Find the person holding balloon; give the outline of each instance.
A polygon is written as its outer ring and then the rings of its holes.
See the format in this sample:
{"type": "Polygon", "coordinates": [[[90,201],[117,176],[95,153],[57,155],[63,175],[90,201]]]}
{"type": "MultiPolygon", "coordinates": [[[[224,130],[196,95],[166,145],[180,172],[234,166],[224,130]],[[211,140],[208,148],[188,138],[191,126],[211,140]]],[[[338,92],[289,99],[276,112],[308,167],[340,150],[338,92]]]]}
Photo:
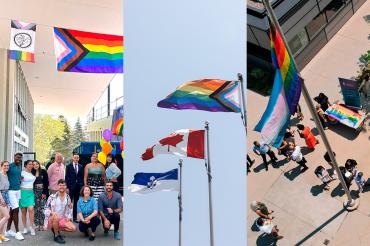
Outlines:
{"type": "Polygon", "coordinates": [[[84,185],[90,186],[93,190],[94,198],[97,200],[101,193],[103,193],[106,180],[106,175],[104,166],[100,163],[106,163],[106,156],[103,152],[100,152],[99,155],[96,153],[92,153],[91,158],[91,163],[90,163],[85,166],[84,173],[84,185]]]}
{"type": "Polygon", "coordinates": [[[117,166],[115,162],[114,155],[112,153],[108,154],[106,160],[106,176],[107,180],[112,182],[113,184],[113,190],[117,192],[119,192],[119,184],[117,180],[117,179],[121,174],[122,173],[120,169],[117,166]]]}

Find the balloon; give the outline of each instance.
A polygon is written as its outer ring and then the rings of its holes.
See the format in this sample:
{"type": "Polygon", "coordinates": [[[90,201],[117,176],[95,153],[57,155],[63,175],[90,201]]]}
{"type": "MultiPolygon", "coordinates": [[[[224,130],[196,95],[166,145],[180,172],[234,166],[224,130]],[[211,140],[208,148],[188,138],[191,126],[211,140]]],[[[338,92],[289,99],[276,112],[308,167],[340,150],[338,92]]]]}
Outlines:
{"type": "Polygon", "coordinates": [[[108,142],[104,140],[106,139],[102,138],[100,140],[100,145],[102,148],[104,144],[108,142]]]}
{"type": "Polygon", "coordinates": [[[124,151],[121,152],[122,159],[124,159],[124,151]]]}
{"type": "Polygon", "coordinates": [[[116,150],[114,149],[112,149],[111,153],[112,155],[116,155],[116,150]]]}
{"type": "Polygon", "coordinates": [[[104,154],[106,155],[110,153],[111,153],[112,149],[112,145],[108,142],[104,144],[102,148],[102,152],[106,153],[104,154]]]}
{"type": "Polygon", "coordinates": [[[120,148],[122,151],[124,146],[123,143],[123,139],[121,139],[120,144],[120,148]]]}
{"type": "Polygon", "coordinates": [[[112,133],[110,129],[105,129],[103,132],[103,137],[106,141],[110,141],[112,137],[112,133]]]}
{"type": "Polygon", "coordinates": [[[103,152],[99,152],[98,154],[98,158],[99,162],[101,162],[104,166],[106,163],[106,154],[103,152]]]}

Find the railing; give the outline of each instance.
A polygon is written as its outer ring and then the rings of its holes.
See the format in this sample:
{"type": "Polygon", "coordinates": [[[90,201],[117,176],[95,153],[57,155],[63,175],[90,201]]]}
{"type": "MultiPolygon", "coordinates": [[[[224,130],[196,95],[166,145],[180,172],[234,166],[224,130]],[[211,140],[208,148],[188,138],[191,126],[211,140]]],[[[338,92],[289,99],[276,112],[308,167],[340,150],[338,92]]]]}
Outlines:
{"type": "Polygon", "coordinates": [[[95,121],[106,118],[111,115],[113,114],[113,110],[123,105],[123,96],[121,96],[112,101],[111,102],[101,106],[102,107],[97,108],[93,107],[90,111],[87,116],[87,124],[88,124],[95,121]]]}

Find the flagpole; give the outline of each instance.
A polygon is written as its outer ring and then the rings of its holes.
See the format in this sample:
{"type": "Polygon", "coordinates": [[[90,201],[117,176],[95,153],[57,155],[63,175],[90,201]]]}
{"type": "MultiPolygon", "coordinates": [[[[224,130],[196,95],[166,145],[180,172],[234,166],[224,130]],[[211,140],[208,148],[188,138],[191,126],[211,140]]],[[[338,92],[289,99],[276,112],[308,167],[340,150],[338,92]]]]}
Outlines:
{"type": "Polygon", "coordinates": [[[178,196],[179,214],[179,246],[181,246],[182,242],[182,164],[183,160],[181,159],[179,159],[179,192],[178,196]]]}
{"type": "MultiPolygon", "coordinates": [[[[331,147],[327,137],[322,126],[311,98],[304,81],[299,72],[298,71],[299,76],[302,80],[302,93],[311,114],[313,118],[320,135],[326,148],[330,158],[337,173],[341,184],[344,190],[348,200],[344,202],[344,206],[347,210],[351,211],[357,209],[360,201],[352,198],[348,189],[346,185],[337,163],[331,147]]],[[[284,43],[293,63],[297,69],[298,67],[286,40],[284,34],[281,29],[280,25],[270,4],[269,0],[262,0],[268,14],[281,36],[284,43]]]]}
{"type": "Polygon", "coordinates": [[[244,127],[245,127],[245,132],[247,137],[247,123],[246,106],[246,101],[244,89],[244,82],[243,77],[241,73],[238,73],[237,75],[238,77],[239,83],[240,81],[241,98],[242,103],[241,104],[242,106],[241,111],[241,115],[244,127]]]}
{"type": "Polygon", "coordinates": [[[214,246],[214,242],[213,223],[213,219],[212,200],[212,188],[211,183],[212,179],[211,170],[210,160],[209,141],[209,122],[205,120],[206,143],[206,153],[205,164],[207,171],[208,180],[209,194],[209,213],[210,233],[210,246],[214,246]]]}

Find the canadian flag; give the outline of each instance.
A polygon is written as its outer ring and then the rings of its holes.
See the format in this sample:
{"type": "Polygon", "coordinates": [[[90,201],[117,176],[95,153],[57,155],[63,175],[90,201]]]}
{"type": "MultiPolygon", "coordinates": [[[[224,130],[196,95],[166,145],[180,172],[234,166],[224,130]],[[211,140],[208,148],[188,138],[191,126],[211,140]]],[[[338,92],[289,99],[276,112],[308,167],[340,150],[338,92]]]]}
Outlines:
{"type": "Polygon", "coordinates": [[[178,156],[189,157],[204,159],[204,136],[205,130],[201,130],[181,129],[160,140],[158,145],[156,144],[150,148],[146,149],[145,153],[142,154],[141,158],[144,160],[148,160],[159,154],[173,154],[178,156]]]}

